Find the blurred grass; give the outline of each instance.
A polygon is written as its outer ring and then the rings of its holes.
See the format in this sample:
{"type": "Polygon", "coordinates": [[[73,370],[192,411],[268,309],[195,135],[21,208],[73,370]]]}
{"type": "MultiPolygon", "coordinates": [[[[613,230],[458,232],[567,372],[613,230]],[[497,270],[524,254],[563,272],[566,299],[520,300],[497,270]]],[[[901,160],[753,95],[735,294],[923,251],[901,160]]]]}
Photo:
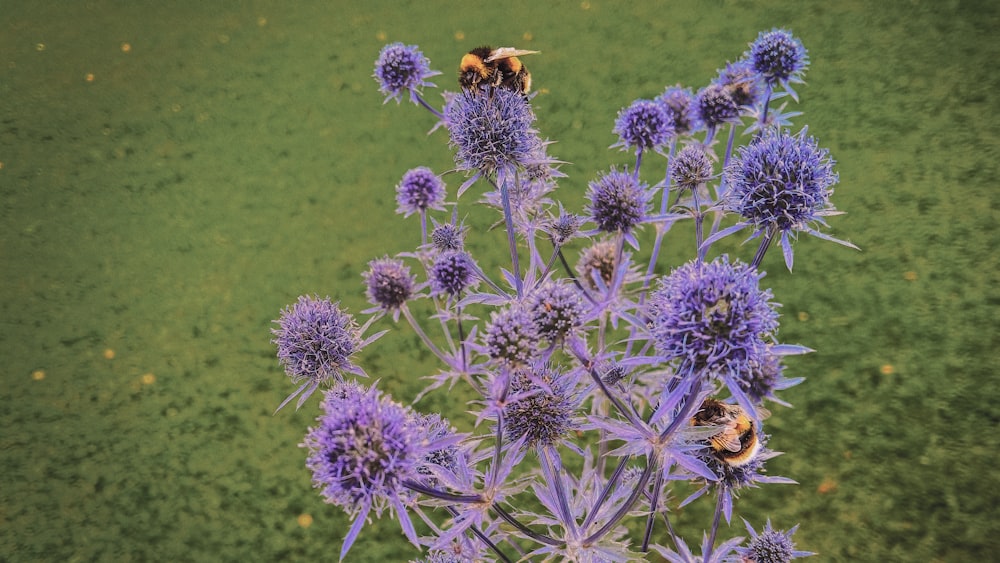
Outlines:
{"type": "MultiPolygon", "coordinates": [[[[730,2],[497,4],[270,2],[146,4],[99,0],[85,3],[17,2],[0,11],[0,544],[0,560],[205,561],[330,559],[339,549],[347,521],[312,490],[299,443],[316,405],[271,417],[272,408],[292,389],[275,363],[268,333],[271,318],[303,292],[331,296],[357,312],[365,307],[360,274],[369,258],[412,249],[419,225],[396,217],[393,188],[405,169],[422,164],[443,172],[452,164],[441,132],[426,138],[433,120],[420,108],[383,103],[370,76],[378,49],[389,40],[421,45],[447,89],[460,53],[481,43],[542,50],[531,60],[540,128],[569,173],[557,195],[578,210],[587,180],[628,155],[607,150],[619,108],[677,82],[699,88],[764,29],[788,27],[805,43],[812,59],[798,118],[837,159],[841,181],[833,201],[849,215],[832,218],[832,233],[861,245],[861,254],[813,239],[797,242],[795,274],[784,272],[775,253],[764,263],[777,300],[784,304],[781,340],[811,346],[817,353],[789,361],[788,374],[809,379],[784,395],[796,408],[776,410],[767,426],[774,448],[788,453],[770,463],[771,471],[801,482],[746,492],[736,510],[759,528],[766,516],[780,529],[802,523],[794,539],[822,561],[987,561],[1000,547],[997,519],[998,328],[998,72],[1000,8],[994,2],[730,2]]],[[[396,398],[410,400],[434,366],[408,330],[398,330],[364,353],[362,363],[396,398]]],[[[389,520],[363,532],[349,559],[399,561],[417,556],[389,520]]],[[[470,243],[482,262],[496,266],[501,257],[491,236],[475,232],[470,243]]],[[[696,504],[677,516],[683,529],[697,537],[711,507],[696,504]]],[[[441,392],[420,407],[461,417],[462,405],[441,392]]],[[[690,256],[690,240],[678,233],[663,268],[690,256]]]]}

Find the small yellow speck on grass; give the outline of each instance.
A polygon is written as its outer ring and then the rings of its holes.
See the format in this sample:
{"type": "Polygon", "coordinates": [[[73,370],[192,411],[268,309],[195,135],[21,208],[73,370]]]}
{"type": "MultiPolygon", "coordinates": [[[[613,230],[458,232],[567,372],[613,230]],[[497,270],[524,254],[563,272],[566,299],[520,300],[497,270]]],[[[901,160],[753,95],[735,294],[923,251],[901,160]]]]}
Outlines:
{"type": "Polygon", "coordinates": [[[156,378],[155,374],[151,373],[146,373],[141,376],[141,382],[145,385],[150,385],[156,382],[156,378]]]}
{"type": "Polygon", "coordinates": [[[131,44],[127,42],[123,42],[120,46],[121,51],[124,53],[130,53],[132,49],[132,48],[131,44]]]}
{"type": "Polygon", "coordinates": [[[87,73],[85,76],[85,81],[89,83],[95,82],[94,81],[96,76],[92,73],[87,73]]]}
{"type": "Polygon", "coordinates": [[[297,516],[297,522],[299,526],[303,528],[307,528],[311,526],[313,522],[313,517],[309,514],[304,514],[297,516]]]}
{"type": "Polygon", "coordinates": [[[110,348],[108,348],[103,351],[103,357],[108,360],[111,360],[115,358],[116,354],[114,350],[110,348]]]}
{"type": "Polygon", "coordinates": [[[36,370],[34,370],[31,374],[32,379],[36,381],[40,381],[44,379],[46,375],[45,371],[40,369],[36,370]]]}
{"type": "Polygon", "coordinates": [[[914,271],[906,271],[903,275],[904,280],[909,281],[916,281],[918,276],[916,272],[914,271]]]}
{"type": "Polygon", "coordinates": [[[891,375],[895,373],[895,369],[893,365],[889,364],[885,364],[880,367],[880,373],[883,375],[891,375]]]}

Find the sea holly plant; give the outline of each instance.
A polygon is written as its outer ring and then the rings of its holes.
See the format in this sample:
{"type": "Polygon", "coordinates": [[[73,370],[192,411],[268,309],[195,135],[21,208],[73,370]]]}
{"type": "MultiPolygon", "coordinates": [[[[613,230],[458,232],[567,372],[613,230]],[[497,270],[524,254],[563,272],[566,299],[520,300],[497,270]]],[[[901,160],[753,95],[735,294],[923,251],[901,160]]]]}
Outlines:
{"type": "Polygon", "coordinates": [[[454,155],[455,169],[439,174],[422,165],[403,172],[395,190],[399,214],[419,217],[419,233],[393,256],[373,257],[360,279],[370,305],[362,322],[328,298],[304,296],[283,311],[272,331],[279,362],[297,388],[278,408],[297,398],[296,409],[321,387],[320,413],[302,441],[313,482],[325,501],[343,509],[352,521],[341,545],[342,560],[371,518],[391,513],[424,562],[489,561],[640,561],[652,557],[675,562],[748,561],[770,563],[811,555],[791,542],[797,525],[784,530],[744,521],[747,535],[729,531],[741,491],[795,481],[769,473],[767,464],[775,455],[763,424],[770,408],[789,405],[779,394],[803,379],[785,376],[785,358],[812,350],[779,340],[780,309],[759,267],[775,241],[790,272],[795,239],[800,232],[854,248],[827,233],[826,218],[838,214],[830,199],[838,179],[831,156],[786,107],[810,62],[800,41],[785,29],[762,32],[743,54],[700,90],[678,85],[625,106],[608,125],[618,140],[610,146],[634,154],[634,164],[591,171],[583,209],[568,211],[555,195],[566,164],[549,154],[550,142],[540,135],[530,95],[495,81],[444,94],[440,109],[423,96],[436,72],[417,47],[393,42],[380,52],[373,74],[386,101],[406,99],[430,111],[454,155]],[[439,364],[423,391],[407,406],[362,370],[363,350],[389,329],[412,331],[439,364]],[[461,433],[443,416],[420,412],[420,397],[464,387],[469,432],[461,433]],[[715,512],[699,538],[680,537],[672,524],[673,509],[695,502],[711,502],[715,512]],[[497,238],[509,259],[500,264],[475,258],[466,248],[466,237],[497,238]],[[490,225],[465,225],[458,210],[460,203],[494,207],[498,218],[490,225]],[[747,258],[712,252],[715,243],[740,231],[748,232],[747,258]],[[690,248],[691,259],[679,264],[662,264],[659,254],[669,233],[672,245],[690,248]],[[460,184],[450,195],[445,179],[460,184]]]}

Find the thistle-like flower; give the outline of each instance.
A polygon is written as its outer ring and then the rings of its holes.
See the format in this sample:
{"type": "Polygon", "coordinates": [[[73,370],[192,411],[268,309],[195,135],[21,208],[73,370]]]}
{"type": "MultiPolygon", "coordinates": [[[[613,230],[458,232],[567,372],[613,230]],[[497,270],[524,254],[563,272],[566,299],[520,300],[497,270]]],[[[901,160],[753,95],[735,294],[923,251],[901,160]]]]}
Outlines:
{"type": "Polygon", "coordinates": [[[527,306],[538,334],[543,339],[553,343],[563,341],[569,336],[580,330],[584,323],[585,310],[582,297],[578,290],[572,285],[550,280],[535,289],[528,297],[527,306]]]}
{"type": "Polygon", "coordinates": [[[418,167],[409,170],[405,173],[396,188],[396,197],[398,205],[397,213],[402,213],[407,217],[414,213],[422,213],[429,209],[442,210],[446,194],[445,183],[427,167],[418,167]]]}
{"type": "Polygon", "coordinates": [[[674,185],[683,190],[694,190],[711,180],[713,176],[713,164],[704,147],[698,144],[691,144],[683,148],[671,161],[669,165],[669,172],[674,185]]]}
{"type": "Polygon", "coordinates": [[[420,103],[420,89],[425,86],[435,86],[426,79],[442,73],[430,70],[429,61],[415,45],[408,46],[398,42],[383,46],[376,63],[373,75],[380,86],[380,91],[386,95],[385,103],[392,99],[400,102],[404,91],[409,92],[410,100],[414,103],[420,103]]]}
{"type": "MultiPolygon", "coordinates": [[[[481,175],[498,176],[498,185],[503,186],[506,175],[511,175],[516,168],[547,162],[544,145],[533,126],[535,116],[526,97],[518,92],[503,88],[489,88],[483,92],[464,91],[456,96],[445,108],[445,123],[450,133],[450,144],[456,149],[455,160],[458,169],[474,174],[473,179],[481,175]]],[[[471,181],[462,187],[469,187],[471,181]]]]}
{"type": "Polygon", "coordinates": [[[719,71],[719,75],[715,82],[727,89],[735,103],[739,106],[753,108],[760,102],[763,94],[761,86],[761,77],[754,68],[752,62],[747,59],[742,59],[734,63],[728,63],[725,68],[719,71]]]}
{"type": "Polygon", "coordinates": [[[296,408],[300,407],[319,385],[335,381],[342,381],[344,372],[366,377],[365,372],[351,361],[351,356],[380,335],[364,340],[361,335],[363,331],[351,315],[342,311],[337,303],[316,297],[300,296],[297,302],[283,310],[280,318],[274,322],[279,326],[271,331],[274,336],[272,343],[277,345],[277,356],[286,373],[294,383],[304,382],[300,388],[286,398],[278,407],[277,412],[296,396],[300,395],[296,408]]]}
{"type": "Polygon", "coordinates": [[[634,148],[637,153],[646,152],[652,150],[659,151],[668,143],[675,133],[674,125],[675,119],[668,112],[666,106],[651,100],[640,99],[620,111],[616,120],[614,131],[619,137],[619,141],[611,147],[619,146],[626,150],[634,148]]]}
{"type": "Polygon", "coordinates": [[[647,184],[641,183],[634,174],[612,168],[608,173],[602,175],[588,184],[588,197],[590,201],[587,210],[600,231],[611,233],[621,233],[629,237],[634,228],[646,219],[650,210],[652,193],[647,184]]]}
{"type": "Polygon", "coordinates": [[[745,563],[786,563],[795,558],[806,557],[816,554],[811,552],[796,550],[791,537],[798,528],[798,524],[787,531],[775,530],[768,519],[764,528],[758,533],[744,518],[744,523],[750,535],[749,546],[741,547],[735,549],[745,563]]]}
{"type": "Polygon", "coordinates": [[[535,353],[539,337],[538,333],[531,316],[524,308],[515,305],[498,312],[491,312],[491,321],[484,334],[484,348],[488,356],[493,360],[501,364],[511,367],[527,366],[535,353]]]}
{"type": "Polygon", "coordinates": [[[575,381],[569,374],[564,374],[551,366],[543,364],[539,366],[516,370],[511,377],[510,386],[510,398],[504,410],[505,430],[508,439],[512,442],[523,440],[524,447],[530,449],[538,447],[550,447],[559,445],[568,434],[579,427],[579,422],[574,415],[580,402],[575,390],[575,381]]]}
{"type": "Polygon", "coordinates": [[[457,296],[463,291],[473,285],[477,280],[477,267],[471,256],[467,252],[460,250],[444,252],[438,255],[430,269],[429,276],[431,290],[434,295],[445,295],[450,298],[457,296]]]}
{"type": "Polygon", "coordinates": [[[407,513],[408,492],[405,483],[420,479],[419,468],[428,453],[439,447],[441,440],[430,440],[426,427],[412,413],[373,387],[362,393],[349,393],[342,398],[336,395],[327,397],[322,404],[324,412],[317,420],[317,425],[309,430],[301,446],[310,449],[306,465],[312,472],[312,480],[327,502],[342,507],[355,521],[347,533],[340,555],[341,560],[346,555],[372,510],[379,516],[387,507],[394,512],[408,538],[415,545],[419,545],[416,533],[407,513]]]}
{"type": "Polygon", "coordinates": [[[821,149],[804,127],[796,136],[787,131],[766,130],[748,145],[739,149],[737,155],[724,172],[728,187],[725,204],[727,209],[739,213],[746,221],[719,233],[727,234],[748,225],[755,229],[755,235],[765,235],[769,239],[779,234],[787,267],[792,270],[792,240],[799,231],[854,248],[856,246],[821,233],[809,225],[814,222],[825,227],[824,217],[839,214],[829,200],[839,176],[832,170],[834,162],[827,149],[821,149]]]}
{"type": "Polygon", "coordinates": [[[701,121],[708,127],[713,130],[725,123],[738,122],[740,115],[740,107],[734,98],[732,93],[728,88],[714,82],[698,91],[695,102],[695,106],[701,121]]]}
{"type": "Polygon", "coordinates": [[[398,320],[400,308],[412,297],[416,283],[415,279],[412,275],[408,266],[398,259],[384,257],[369,262],[369,270],[362,274],[367,286],[366,294],[370,303],[376,306],[375,309],[390,312],[394,315],[394,320],[398,320]]]}
{"type": "Polygon", "coordinates": [[[694,93],[690,89],[678,85],[667,88],[664,93],[657,97],[656,101],[663,105],[666,109],[670,118],[676,136],[689,134],[700,129],[704,125],[700,121],[700,116],[696,110],[694,93]]]}
{"type": "Polygon", "coordinates": [[[738,387],[735,378],[766,359],[768,348],[778,327],[777,314],[770,290],[759,287],[760,273],[738,261],[731,263],[724,255],[709,263],[692,261],[683,265],[661,280],[659,286],[651,295],[648,305],[649,329],[660,355],[665,361],[677,363],[677,371],[683,375],[692,374],[701,377],[722,379],[738,387]]]}
{"type": "Polygon", "coordinates": [[[767,32],[761,32],[755,41],[750,44],[749,51],[744,55],[751,63],[755,71],[759,73],[765,82],[771,87],[780,85],[792,95],[793,99],[797,99],[793,90],[789,87],[789,83],[802,83],[802,77],[809,63],[808,54],[802,43],[786,30],[777,28],[767,32]]]}

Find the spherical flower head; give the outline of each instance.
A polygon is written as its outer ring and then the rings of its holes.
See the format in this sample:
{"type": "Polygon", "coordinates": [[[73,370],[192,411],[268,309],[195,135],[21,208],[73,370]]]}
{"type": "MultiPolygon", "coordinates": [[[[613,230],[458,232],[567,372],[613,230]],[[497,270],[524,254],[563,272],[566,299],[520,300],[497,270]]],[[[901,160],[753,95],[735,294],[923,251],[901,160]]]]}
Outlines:
{"type": "MultiPolygon", "coordinates": [[[[421,463],[417,468],[417,472],[424,477],[424,482],[431,486],[436,486],[437,479],[433,477],[428,465],[435,465],[454,473],[458,468],[458,447],[452,444],[442,448],[428,451],[425,455],[421,463]]],[[[422,428],[423,433],[427,435],[429,439],[436,441],[451,437],[454,433],[447,419],[443,419],[439,414],[432,414],[424,415],[414,413],[415,418],[413,423],[422,428]]]]}
{"type": "Polygon", "coordinates": [[[570,433],[580,426],[574,417],[579,401],[574,392],[574,383],[571,378],[548,365],[544,365],[537,368],[530,368],[515,371],[510,382],[510,399],[504,409],[505,431],[507,437],[510,441],[525,440],[525,447],[529,448],[557,446],[570,433]]]}
{"type": "Polygon", "coordinates": [[[703,125],[695,108],[695,96],[691,89],[678,86],[667,87],[664,93],[655,100],[665,107],[671,120],[676,135],[682,135],[691,133],[700,129],[703,125]]]}
{"type": "Polygon", "coordinates": [[[670,275],[662,279],[648,301],[649,328],[658,351],[665,361],[678,362],[680,372],[700,374],[705,377],[716,378],[746,371],[753,365],[764,360],[774,333],[778,329],[777,315],[770,291],[759,287],[760,274],[739,261],[730,264],[727,256],[723,255],[710,263],[691,261],[674,270],[670,275]]]}
{"type": "Polygon", "coordinates": [[[405,90],[409,92],[411,101],[416,103],[420,90],[423,86],[435,86],[425,80],[441,72],[430,70],[429,61],[415,45],[408,46],[398,42],[383,46],[375,65],[374,76],[380,87],[380,92],[386,95],[386,102],[390,99],[394,99],[399,103],[405,90]]]}
{"type": "Polygon", "coordinates": [[[597,290],[598,286],[595,277],[600,278],[606,286],[611,286],[614,271],[616,250],[616,246],[613,240],[604,240],[596,243],[582,250],[580,257],[576,265],[576,270],[579,275],[588,285],[592,289],[597,290]]]}
{"type": "Polygon", "coordinates": [[[747,59],[742,59],[734,63],[728,63],[726,67],[720,71],[718,77],[715,82],[728,90],[735,103],[739,106],[748,107],[753,107],[760,101],[762,94],[760,76],[755,70],[751,61],[747,59]]]}
{"type": "Polygon", "coordinates": [[[430,239],[433,247],[441,252],[454,251],[458,251],[464,248],[465,227],[452,223],[436,224],[431,233],[430,239]]]}
{"type": "Polygon", "coordinates": [[[745,519],[744,523],[751,537],[747,547],[737,548],[737,553],[742,557],[744,562],[751,563],[786,563],[795,558],[810,556],[815,553],[796,550],[791,537],[797,529],[798,524],[787,531],[775,530],[768,519],[765,528],[758,533],[745,519]]]}
{"type": "Polygon", "coordinates": [[[559,342],[576,332],[583,326],[585,309],[581,295],[575,287],[569,284],[549,280],[544,283],[534,290],[527,301],[527,306],[532,316],[532,321],[540,337],[551,342],[559,342]]]}
{"type": "Polygon", "coordinates": [[[417,167],[406,172],[396,189],[398,207],[397,212],[408,216],[414,213],[424,212],[428,209],[442,210],[446,194],[445,183],[427,167],[417,167]]]}
{"type": "Polygon", "coordinates": [[[735,122],[739,120],[740,108],[729,89],[719,84],[713,83],[701,89],[696,96],[695,107],[701,120],[708,127],[715,127],[728,122],[735,122]]]}
{"type": "MultiPolygon", "coordinates": [[[[301,446],[309,449],[306,465],[312,472],[312,481],[327,502],[342,508],[357,520],[366,520],[369,510],[374,509],[378,515],[388,506],[393,507],[405,530],[408,523],[404,503],[409,497],[403,483],[419,478],[418,468],[427,453],[430,443],[423,427],[415,423],[413,415],[404,407],[383,396],[375,387],[353,396],[353,400],[332,399],[322,402],[324,412],[317,420],[317,425],[309,429],[301,446]]],[[[361,529],[356,524],[347,535],[341,559],[361,529]]]]}
{"type": "Polygon", "coordinates": [[[436,257],[429,273],[431,292],[436,295],[444,294],[450,297],[456,296],[476,282],[476,266],[470,255],[464,251],[451,251],[442,253],[436,257]]]}
{"type": "Polygon", "coordinates": [[[713,164],[704,147],[695,143],[683,148],[673,159],[669,165],[669,171],[673,182],[680,189],[694,190],[706,183],[713,177],[713,164]]]}
{"type": "Polygon", "coordinates": [[[583,222],[583,218],[575,214],[566,212],[561,210],[560,215],[549,222],[546,229],[550,236],[552,243],[557,246],[563,246],[576,236],[583,222]]]}
{"type": "Polygon", "coordinates": [[[612,168],[610,172],[589,183],[588,195],[590,203],[587,209],[599,230],[611,233],[621,232],[627,234],[647,217],[651,203],[652,194],[647,184],[643,183],[633,174],[612,168]]]}
{"type": "Polygon", "coordinates": [[[491,312],[491,321],[484,334],[484,347],[488,355],[493,361],[508,366],[515,367],[527,365],[536,353],[539,336],[531,315],[523,308],[515,305],[499,312],[491,312]]]}
{"type": "Polygon", "coordinates": [[[363,274],[367,287],[367,295],[369,302],[386,311],[395,311],[404,305],[406,301],[412,297],[416,282],[409,269],[401,260],[385,257],[369,261],[369,270],[363,274]]]}
{"type": "Polygon", "coordinates": [[[755,71],[759,73],[768,84],[772,86],[780,84],[785,85],[788,81],[801,82],[801,76],[807,68],[809,62],[807,52],[800,41],[793,36],[789,31],[782,29],[774,29],[767,32],[761,32],[755,41],[751,43],[747,57],[751,62],[755,71]]]}
{"type": "Polygon", "coordinates": [[[614,131],[619,137],[619,141],[612,146],[620,146],[627,150],[633,148],[639,153],[651,150],[659,150],[668,143],[675,133],[674,120],[664,105],[651,100],[640,99],[620,111],[616,120],[614,131]]]}
{"type": "Polygon", "coordinates": [[[725,171],[728,186],[726,206],[729,210],[737,212],[758,229],[786,231],[806,229],[808,224],[833,210],[830,200],[833,185],[838,181],[838,175],[832,171],[834,162],[826,149],[820,149],[813,137],[807,137],[805,128],[795,136],[786,130],[780,131],[769,129],[754,139],[748,146],[740,147],[736,156],[725,171]]]}
{"type": "Polygon", "coordinates": [[[278,328],[272,329],[273,343],[277,345],[277,356],[287,375],[295,382],[309,380],[315,383],[324,383],[334,380],[341,381],[343,372],[365,375],[363,371],[351,362],[350,357],[363,346],[359,327],[351,315],[342,311],[337,303],[316,297],[300,296],[297,302],[283,310],[280,318],[274,322],[278,324],[278,328]]]}
{"type": "Polygon", "coordinates": [[[544,151],[536,130],[532,127],[535,117],[525,96],[518,92],[503,88],[489,88],[483,92],[463,91],[445,108],[445,122],[450,134],[450,144],[456,149],[455,160],[458,169],[470,172],[492,174],[500,170],[511,170],[515,167],[534,163],[544,151]]]}

